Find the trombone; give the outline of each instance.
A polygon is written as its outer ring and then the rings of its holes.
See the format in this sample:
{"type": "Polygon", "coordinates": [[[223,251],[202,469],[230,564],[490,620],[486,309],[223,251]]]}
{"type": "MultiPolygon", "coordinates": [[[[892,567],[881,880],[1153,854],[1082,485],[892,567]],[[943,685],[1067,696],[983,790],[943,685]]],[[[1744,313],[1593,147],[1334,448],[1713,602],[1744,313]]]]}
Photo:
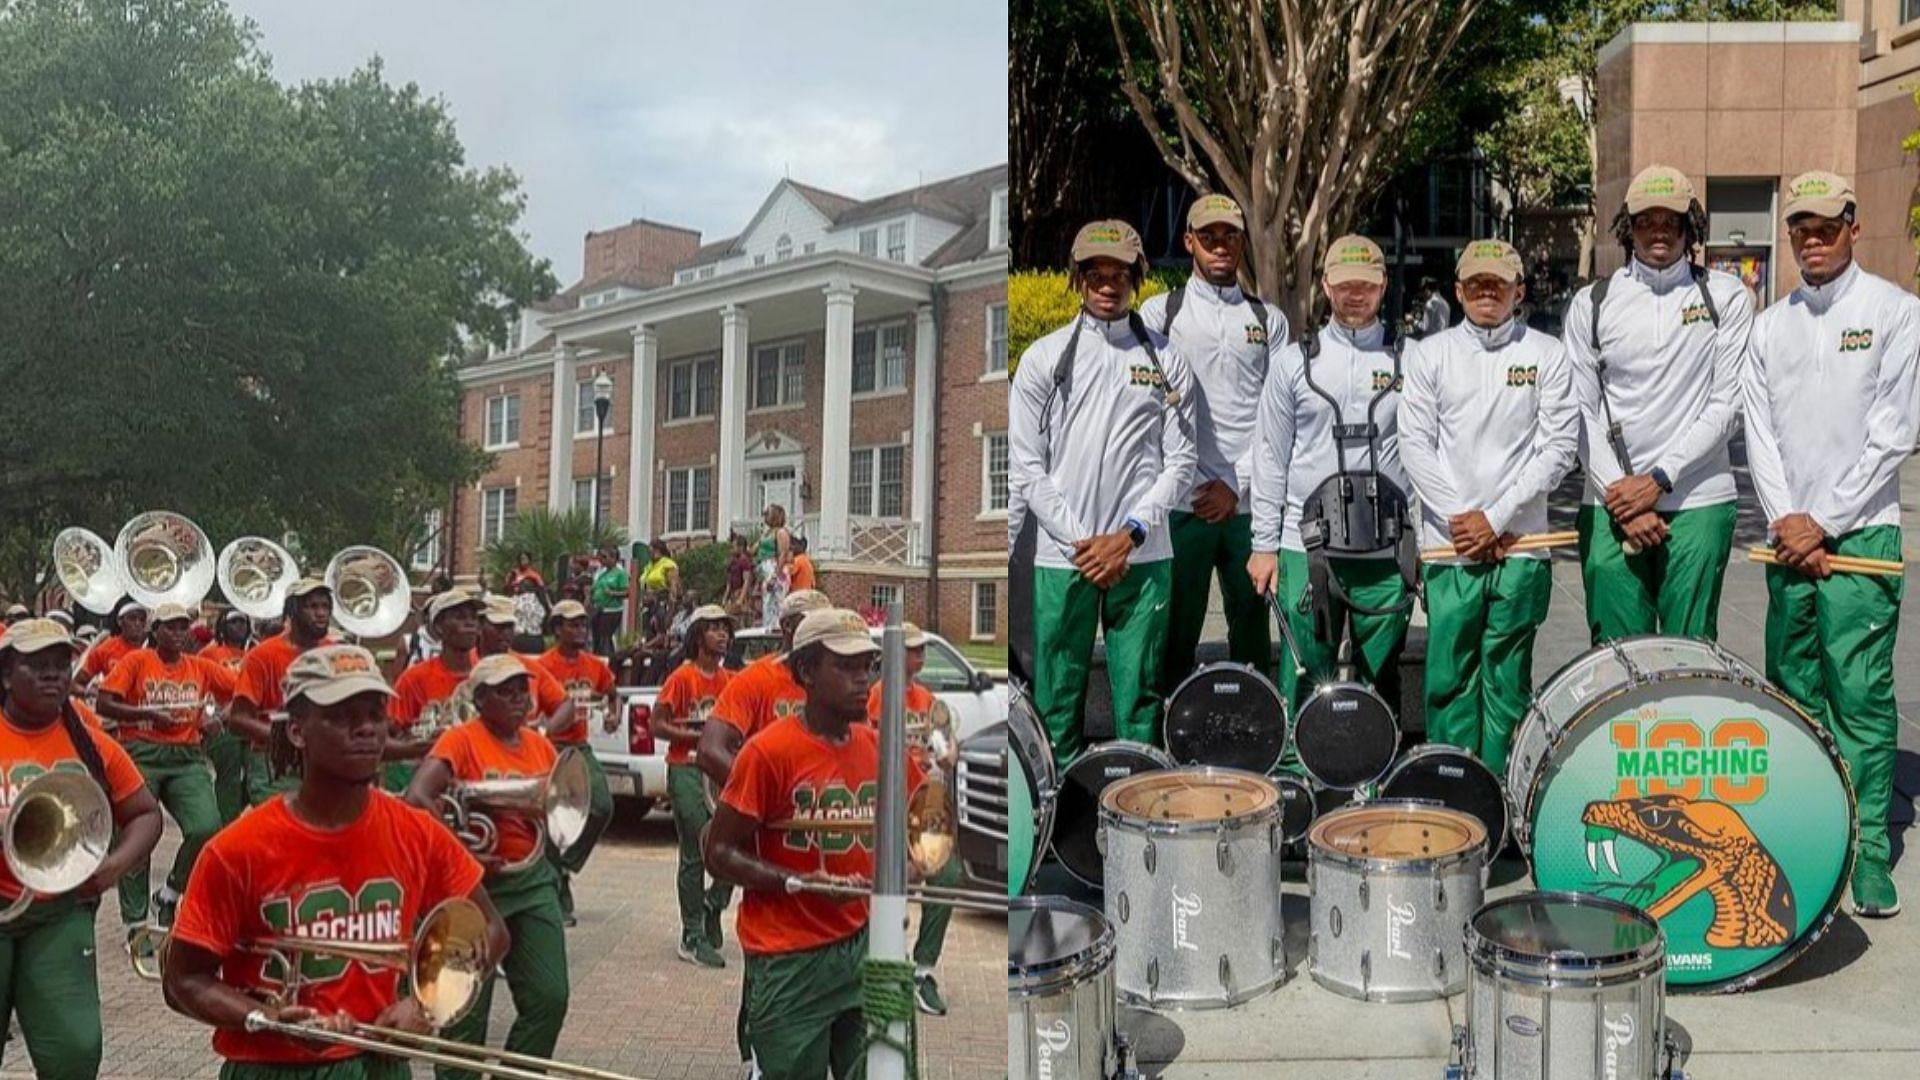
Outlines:
{"type": "Polygon", "coordinates": [[[24,914],[37,896],[55,896],[69,892],[87,881],[99,868],[107,855],[113,828],[110,805],[103,789],[87,774],[56,769],[33,779],[21,788],[4,820],[4,860],[22,891],[0,914],[0,925],[12,921],[24,914]]]}
{"type": "Polygon", "coordinates": [[[466,847],[477,854],[490,854],[498,848],[499,828],[494,816],[504,813],[529,818],[537,832],[536,841],[527,857],[502,867],[503,873],[525,869],[543,857],[545,845],[549,840],[562,852],[573,845],[585,832],[590,798],[589,766],[582,751],[571,747],[560,754],[547,776],[486,780],[456,783],[439,797],[440,816],[466,847]]]}
{"type": "MultiPolygon", "coordinates": [[[[942,775],[930,775],[909,799],[907,811],[908,862],[924,877],[933,877],[952,860],[956,842],[956,819],[952,790],[942,775]]],[[[916,884],[907,887],[906,898],[910,901],[1003,915],[1008,913],[1007,897],[1000,893],[960,887],[916,884]]],[[[872,834],[876,825],[871,818],[844,819],[790,819],[773,822],[767,828],[784,831],[833,834],[872,834]]],[[[803,892],[860,900],[871,896],[871,884],[856,877],[830,883],[789,878],[786,889],[791,893],[803,892]]]]}

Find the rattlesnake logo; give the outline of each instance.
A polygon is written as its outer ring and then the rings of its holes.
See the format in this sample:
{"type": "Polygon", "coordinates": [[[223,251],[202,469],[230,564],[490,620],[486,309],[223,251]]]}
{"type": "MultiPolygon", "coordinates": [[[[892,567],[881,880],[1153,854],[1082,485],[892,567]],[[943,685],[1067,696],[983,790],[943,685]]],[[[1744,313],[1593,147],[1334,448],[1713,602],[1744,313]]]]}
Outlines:
{"type": "Polygon", "coordinates": [[[1714,914],[1704,941],[1714,948],[1765,948],[1789,943],[1798,925],[1792,887],[1778,863],[1735,809],[1720,802],[1690,800],[1675,794],[1590,803],[1581,817],[1587,828],[1589,865],[1598,873],[1595,856],[1601,853],[1614,874],[1620,873],[1612,847],[1616,836],[1624,835],[1654,850],[1660,864],[1639,882],[1609,887],[1625,889],[1625,899],[1661,920],[1704,889],[1713,902],[1714,914]]]}

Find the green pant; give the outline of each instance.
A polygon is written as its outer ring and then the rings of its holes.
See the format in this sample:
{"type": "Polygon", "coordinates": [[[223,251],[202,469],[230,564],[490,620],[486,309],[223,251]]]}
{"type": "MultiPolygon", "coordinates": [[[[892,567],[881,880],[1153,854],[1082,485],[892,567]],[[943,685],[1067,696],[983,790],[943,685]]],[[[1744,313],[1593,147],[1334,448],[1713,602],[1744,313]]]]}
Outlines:
{"type": "MultiPolygon", "coordinates": [[[[1284,549],[1280,551],[1280,600],[1309,679],[1297,677],[1293,656],[1281,656],[1278,686],[1294,715],[1314,687],[1311,680],[1332,678],[1336,666],[1338,642],[1324,642],[1315,638],[1311,613],[1300,611],[1300,601],[1308,586],[1308,560],[1306,552],[1284,549]]],[[[1391,614],[1373,615],[1352,612],[1353,658],[1357,680],[1373,684],[1390,666],[1403,643],[1411,614],[1410,609],[1391,614]]],[[[1329,560],[1332,573],[1354,602],[1372,608],[1388,608],[1405,601],[1406,586],[1395,560],[1388,558],[1334,558],[1329,560]]],[[[1345,604],[1332,601],[1336,627],[1348,611],[1345,604]]]]}
{"type": "Polygon", "coordinates": [[[708,886],[700,846],[701,832],[711,818],[713,812],[706,803],[702,773],[694,764],[677,764],[668,766],[668,793],[678,839],[677,894],[682,925],[681,942],[689,947],[706,939],[706,919],[725,910],[731,899],[731,886],[715,878],[708,886]]]}
{"type": "MultiPolygon", "coordinates": [[[[911,956],[918,968],[931,970],[937,965],[954,910],[945,904],[919,904],[920,922],[911,956]]],[[[928,884],[949,887],[961,885],[964,871],[958,858],[951,860],[928,880],[928,884]]]]}
{"type": "Polygon", "coordinates": [[[46,1080],[90,1080],[99,1074],[103,1046],[94,934],[95,904],[62,899],[34,903],[23,917],[0,927],[0,1032],[16,1013],[35,1075],[46,1080]]]}
{"type": "Polygon", "coordinates": [[[224,1064],[219,1075],[222,1080],[407,1080],[413,1073],[405,1060],[385,1055],[362,1054],[344,1060],[308,1065],[275,1065],[263,1063],[229,1062],[224,1064]]]}
{"type": "Polygon", "coordinates": [[[214,787],[216,802],[223,824],[231,824],[248,806],[247,784],[249,751],[246,740],[223,727],[206,736],[203,744],[204,752],[215,770],[214,787]]]}
{"type": "MultiPolygon", "coordinates": [[[[555,870],[549,862],[538,859],[529,869],[486,880],[487,892],[511,934],[512,944],[501,965],[514,1006],[515,1018],[505,1041],[506,1050],[551,1059],[569,1008],[569,982],[565,938],[555,870]]],[[[486,1044],[495,978],[487,978],[470,1013],[444,1031],[447,1038],[477,1046],[486,1044]]],[[[442,1080],[477,1077],[477,1073],[435,1066],[435,1075],[442,1080]]]]}
{"type": "Polygon", "coordinates": [[[1266,605],[1253,588],[1246,567],[1252,552],[1251,515],[1239,514],[1218,523],[1209,523],[1193,513],[1175,512],[1170,515],[1173,556],[1169,620],[1160,687],[1163,696],[1169,696],[1192,671],[1208,610],[1212,578],[1219,581],[1228,628],[1229,654],[1233,661],[1263,669],[1272,661],[1272,626],[1266,605]]]}
{"type": "Polygon", "coordinates": [[[864,929],[847,939],[804,952],[747,956],[745,960],[748,1039],[763,1080],[826,1080],[830,1071],[837,1080],[858,1080],[865,1075],[865,1048],[862,1006],[862,964],[868,948],[864,929]]]}
{"type": "Polygon", "coordinates": [[[410,785],[421,759],[386,761],[381,766],[380,784],[382,790],[394,795],[404,795],[410,785]]]}
{"type": "MultiPolygon", "coordinates": [[[[1858,854],[1860,861],[1886,867],[1891,858],[1886,824],[1892,799],[1898,722],[1894,693],[1894,647],[1904,578],[1839,572],[1820,582],[1785,566],[1769,566],[1766,573],[1769,601],[1766,623],[1766,668],[1768,678],[1798,702],[1833,736],[1849,770],[1859,815],[1858,854]]],[[[1890,560],[1901,559],[1902,537],[1898,526],[1885,525],[1856,530],[1828,546],[1836,554],[1890,560]]]]}
{"type": "Polygon", "coordinates": [[[1725,570],[1738,517],[1737,504],[1731,502],[1660,514],[1671,532],[1667,542],[1631,556],[1622,547],[1625,535],[1603,507],[1582,505],[1576,519],[1591,641],[1596,645],[1619,637],[1656,633],[1717,641],[1717,619],[1725,570]]]}
{"type": "Polygon", "coordinates": [[[613,815],[613,804],[604,768],[588,745],[582,744],[576,747],[586,758],[589,781],[589,809],[583,832],[573,845],[563,852],[557,851],[551,843],[548,847],[548,858],[560,869],[571,875],[580,873],[601,836],[607,828],[613,815]]]}
{"type": "Polygon", "coordinates": [[[1424,694],[1428,739],[1462,748],[1482,760],[1497,776],[1504,773],[1514,728],[1531,700],[1533,653],[1536,632],[1547,616],[1551,592],[1551,564],[1545,559],[1512,557],[1493,564],[1428,564],[1424,572],[1429,625],[1424,694]]]}
{"type": "MultiPolygon", "coordinates": [[[[202,847],[224,825],[215,797],[213,768],[198,746],[170,745],[134,740],[126,744],[127,752],[141,771],[147,785],[181,830],[182,840],[165,883],[176,894],[184,891],[191,869],[202,847]]],[[[117,883],[122,922],[130,927],[147,920],[149,904],[149,868],[142,862],[117,883]]]]}
{"type": "Polygon", "coordinates": [[[1040,567],[1034,570],[1034,646],[1033,701],[1049,736],[1057,762],[1063,770],[1083,747],[1083,713],[1095,634],[1104,634],[1116,738],[1157,745],[1162,699],[1158,689],[1167,626],[1166,613],[1173,565],[1171,559],[1132,565],[1120,581],[1105,590],[1094,586],[1075,570],[1040,567]]]}
{"type": "Polygon", "coordinates": [[[249,806],[257,806],[277,795],[297,790],[300,783],[300,772],[296,770],[274,779],[268,755],[264,749],[249,746],[246,779],[249,806]]]}

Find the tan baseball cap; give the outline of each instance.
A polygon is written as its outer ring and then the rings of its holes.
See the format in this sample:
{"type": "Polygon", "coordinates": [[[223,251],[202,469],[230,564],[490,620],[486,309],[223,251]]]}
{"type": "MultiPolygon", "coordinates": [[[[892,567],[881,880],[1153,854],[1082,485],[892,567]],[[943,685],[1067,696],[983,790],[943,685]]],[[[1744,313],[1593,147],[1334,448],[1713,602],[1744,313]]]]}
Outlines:
{"type": "Polygon", "coordinates": [[[191,620],[195,614],[184,605],[175,603],[165,603],[157,606],[153,611],[151,620],[154,624],[158,624],[176,620],[191,620]]]}
{"type": "Polygon", "coordinates": [[[1810,171],[1795,177],[1788,185],[1783,216],[1789,220],[1799,214],[1810,214],[1826,218],[1839,218],[1844,216],[1849,205],[1857,205],[1857,199],[1849,180],[1834,173],[1823,171],[1810,171]]]}
{"type": "Polygon", "coordinates": [[[297,580],[290,589],[288,595],[292,597],[301,597],[316,591],[329,590],[328,586],[323,579],[311,577],[304,577],[297,580]]]}
{"type": "Polygon", "coordinates": [[[553,606],[549,616],[549,621],[556,620],[568,620],[578,618],[586,618],[588,614],[587,610],[580,602],[572,600],[563,600],[553,606]]]}
{"type": "Polygon", "coordinates": [[[60,646],[72,649],[76,647],[76,642],[67,629],[60,623],[48,618],[29,618],[21,621],[8,628],[4,634],[0,634],[0,651],[11,650],[23,654],[29,654],[53,647],[60,646]]]}
{"type": "Polygon", "coordinates": [[[475,685],[498,686],[516,677],[529,677],[530,673],[526,665],[516,656],[503,653],[486,657],[477,662],[469,675],[469,681],[475,685]]]}
{"type": "Polygon", "coordinates": [[[481,600],[463,588],[455,587],[434,596],[427,602],[426,615],[429,622],[435,621],[442,615],[457,608],[470,605],[478,606],[481,600]]]}
{"type": "Polygon", "coordinates": [[[783,621],[795,615],[804,615],[812,612],[826,610],[832,607],[832,600],[825,593],[811,589],[803,589],[789,593],[782,602],[779,613],[779,620],[783,621]]]}
{"type": "Polygon", "coordinates": [[[846,609],[829,608],[808,613],[794,634],[793,651],[797,652],[809,646],[818,644],[837,654],[846,656],[878,653],[881,647],[874,641],[869,627],[857,613],[846,609]]]}
{"type": "Polygon", "coordinates": [[[1323,261],[1323,274],[1328,285],[1357,281],[1385,284],[1384,255],[1379,246],[1367,237],[1350,233],[1333,241],[1323,261]]]}
{"type": "Polygon", "coordinates": [[[45,617],[57,622],[70,629],[74,626],[73,616],[63,609],[57,608],[47,613],[45,617]]]}
{"type": "Polygon", "coordinates": [[[390,697],[395,695],[384,679],[372,654],[364,648],[351,645],[326,645],[311,649],[295,658],[288,667],[284,682],[284,697],[289,702],[303,696],[318,705],[334,705],[360,693],[373,692],[390,697]]]}
{"type": "Polygon", "coordinates": [[[1660,208],[1683,214],[1687,212],[1695,199],[1695,189],[1686,175],[1677,169],[1661,165],[1654,165],[1640,171],[1630,183],[1625,198],[1625,206],[1629,214],[1637,214],[1649,209],[1660,208]]]}
{"type": "Polygon", "coordinates": [[[1465,248],[1456,264],[1456,278],[1462,282],[1476,276],[1488,275],[1512,282],[1522,281],[1524,274],[1521,258],[1516,250],[1507,242],[1497,239],[1474,241],[1465,248]]]}
{"type": "Polygon", "coordinates": [[[1142,241],[1136,230],[1124,221],[1111,219],[1091,222],[1083,226],[1076,235],[1072,245],[1071,258],[1076,265],[1090,259],[1105,257],[1139,268],[1143,274],[1149,267],[1142,241]]]}
{"type": "Polygon", "coordinates": [[[690,613],[689,622],[693,623],[707,621],[733,621],[733,616],[722,606],[715,604],[706,604],[697,607],[690,613]]]}
{"type": "Polygon", "coordinates": [[[31,612],[24,604],[14,603],[7,608],[5,615],[8,618],[31,616],[31,612]]]}
{"type": "Polygon", "coordinates": [[[902,626],[905,647],[909,649],[923,648],[927,643],[928,639],[924,631],[915,623],[908,621],[903,621],[902,626]]]}
{"type": "Polygon", "coordinates": [[[489,596],[484,599],[482,614],[484,621],[500,625],[510,625],[516,622],[516,616],[512,600],[502,596],[489,596]]]}
{"type": "Polygon", "coordinates": [[[1240,206],[1232,198],[1219,194],[1209,194],[1201,197],[1191,205],[1187,218],[1188,230],[1196,231],[1210,224],[1226,224],[1245,232],[1244,215],[1240,206]]]}

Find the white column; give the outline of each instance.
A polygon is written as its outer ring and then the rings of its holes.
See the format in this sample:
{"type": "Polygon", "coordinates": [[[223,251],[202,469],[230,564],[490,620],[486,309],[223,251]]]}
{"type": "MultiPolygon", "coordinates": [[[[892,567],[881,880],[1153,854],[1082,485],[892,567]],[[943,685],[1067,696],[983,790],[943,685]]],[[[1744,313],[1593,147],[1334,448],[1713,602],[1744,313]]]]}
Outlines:
{"type": "Polygon", "coordinates": [[[933,508],[931,500],[935,460],[936,424],[934,409],[935,385],[936,330],[932,305],[920,305],[916,311],[913,391],[913,426],[910,453],[912,460],[911,485],[911,513],[918,530],[910,556],[916,565],[926,565],[931,559],[933,508]]]}
{"type": "Polygon", "coordinates": [[[549,465],[549,511],[560,513],[570,510],[572,501],[572,458],[574,441],[575,393],[579,354],[570,346],[558,346],[555,351],[553,366],[553,404],[551,420],[551,445],[549,465]]]}
{"type": "Polygon", "coordinates": [[[850,554],[848,479],[850,448],[851,363],[855,289],[844,279],[836,279],[824,291],[826,299],[825,338],[825,377],[823,389],[821,488],[817,502],[821,509],[820,544],[822,556],[844,558],[850,554]]]}
{"type": "Polygon", "coordinates": [[[721,397],[719,412],[720,443],[715,530],[717,537],[724,539],[733,522],[746,517],[745,466],[745,423],[749,377],[749,314],[743,306],[729,304],[721,310],[722,324],[721,397]]]}
{"type": "Polygon", "coordinates": [[[650,325],[642,325],[632,330],[633,348],[628,495],[629,514],[628,533],[633,540],[651,540],[654,536],[653,515],[654,442],[658,377],[658,334],[650,325]]]}

